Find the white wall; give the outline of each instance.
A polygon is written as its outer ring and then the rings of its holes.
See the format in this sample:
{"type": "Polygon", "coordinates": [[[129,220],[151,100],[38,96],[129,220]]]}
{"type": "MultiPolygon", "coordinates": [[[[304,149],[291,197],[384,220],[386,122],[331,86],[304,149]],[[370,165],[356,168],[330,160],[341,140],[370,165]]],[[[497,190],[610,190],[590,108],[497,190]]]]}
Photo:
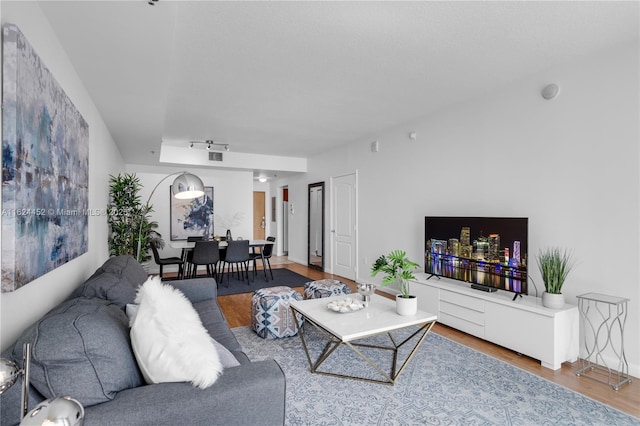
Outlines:
{"type": "MultiPolygon", "coordinates": [[[[240,237],[252,239],[253,230],[252,222],[253,208],[253,171],[225,171],[217,169],[193,168],[188,168],[188,171],[200,177],[205,185],[214,187],[214,235],[226,235],[226,228],[219,219],[230,221],[236,213],[240,213],[243,217],[239,224],[230,228],[234,239],[240,237]]],[[[165,248],[160,252],[161,257],[179,256],[182,251],[178,248],[172,248],[170,237],[170,213],[169,188],[176,176],[171,177],[160,183],[169,174],[183,171],[186,168],[160,167],[154,167],[128,164],[126,168],[126,173],[135,173],[140,179],[143,188],[140,193],[142,202],[146,201],[154,187],[160,182],[150,201],[153,206],[154,211],[151,215],[152,219],[158,222],[158,232],[162,235],[165,242],[165,248]]],[[[150,272],[155,272],[159,269],[151,260],[148,264],[150,272]]],[[[167,267],[166,271],[172,271],[171,267],[167,267]]]]}
{"type": "MultiPolygon", "coordinates": [[[[308,233],[307,223],[308,219],[308,184],[322,180],[324,176],[319,176],[309,171],[308,173],[279,179],[271,183],[271,191],[276,193],[278,207],[277,214],[279,223],[278,228],[283,223],[282,218],[282,214],[287,214],[289,222],[289,235],[288,260],[305,265],[308,263],[307,247],[308,233]],[[282,186],[288,186],[289,206],[290,211],[286,213],[282,211],[282,186]]],[[[279,228],[278,233],[278,240],[282,235],[283,231],[279,228]]],[[[328,225],[325,225],[325,234],[328,229],[328,225]]],[[[281,246],[276,249],[281,250],[281,246]]]]}
{"type": "MultiPolygon", "coordinates": [[[[358,171],[359,270],[357,276],[360,281],[379,281],[368,276],[372,259],[397,247],[407,250],[411,259],[421,262],[424,248],[424,215],[492,216],[521,216],[529,218],[529,259],[533,259],[539,249],[550,246],[571,248],[579,262],[563,289],[569,303],[577,304],[576,296],[590,291],[630,298],[625,347],[632,374],[640,377],[640,287],[638,277],[640,256],[639,107],[639,46],[636,42],[540,73],[464,104],[454,105],[431,116],[379,134],[309,160],[309,172],[303,181],[281,180],[278,185],[289,184],[290,199],[296,204],[296,242],[290,246],[290,257],[306,259],[306,184],[350,171],[358,171]],[[560,85],[560,94],[555,100],[545,101],[539,91],[550,81],[560,85]],[[380,153],[371,153],[370,142],[380,140],[380,153]],[[408,139],[409,132],[417,132],[417,141],[408,139]]],[[[530,269],[540,295],[544,288],[535,262],[530,269]]],[[[330,234],[326,233],[327,260],[331,256],[330,234]]],[[[326,213],[331,212],[331,196],[328,188],[326,213]]],[[[528,294],[535,295],[537,291],[531,286],[528,294]]]]}
{"type": "MultiPolygon", "coordinates": [[[[292,216],[289,212],[284,210],[284,202],[283,191],[287,184],[282,185],[280,180],[276,180],[269,183],[270,191],[276,202],[275,218],[272,218],[271,226],[269,235],[276,237],[276,241],[274,249],[274,255],[281,256],[285,254],[285,246],[287,249],[287,253],[289,253],[287,244],[285,245],[284,240],[286,235],[285,226],[289,229],[289,224],[288,222],[292,216]],[[285,218],[286,217],[287,221],[285,224],[285,218]]],[[[302,263],[291,256],[288,259],[295,262],[302,263]]],[[[288,235],[286,240],[289,240],[288,235]]]]}
{"type": "MultiPolygon", "coordinates": [[[[3,2],[0,17],[1,22],[16,24],[85,119],[89,125],[89,209],[104,209],[108,202],[108,182],[110,174],[116,174],[124,168],[124,163],[99,113],[78,77],[67,56],[36,2],[3,2]]],[[[83,255],[13,292],[0,294],[0,346],[3,351],[32,323],[68,296],[72,290],[94,272],[108,257],[107,239],[108,231],[106,216],[90,216],[88,225],[89,239],[88,252],[83,255]]]]}

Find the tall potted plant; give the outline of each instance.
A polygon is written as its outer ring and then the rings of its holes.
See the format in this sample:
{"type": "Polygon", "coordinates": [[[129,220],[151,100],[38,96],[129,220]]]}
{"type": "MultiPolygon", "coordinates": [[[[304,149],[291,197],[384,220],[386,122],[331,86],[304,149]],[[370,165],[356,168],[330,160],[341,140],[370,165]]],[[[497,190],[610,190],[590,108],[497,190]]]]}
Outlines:
{"type": "Polygon", "coordinates": [[[417,311],[417,300],[416,296],[410,294],[409,284],[409,280],[416,279],[413,272],[420,265],[408,259],[405,251],[399,250],[395,250],[386,255],[380,256],[374,263],[371,268],[371,277],[375,276],[381,272],[385,274],[381,284],[382,286],[386,286],[392,283],[397,283],[399,287],[400,292],[396,297],[396,309],[398,314],[403,315],[414,315],[417,311]]]}
{"type": "Polygon", "coordinates": [[[559,309],[563,307],[565,302],[564,296],[561,291],[565,281],[568,275],[574,267],[574,263],[572,259],[572,254],[566,250],[562,250],[559,248],[555,247],[539,251],[537,258],[538,267],[541,273],[545,289],[542,296],[542,300],[543,306],[555,309],[559,309]]]}
{"type": "Polygon", "coordinates": [[[151,205],[145,206],[141,203],[139,192],[142,186],[138,177],[134,174],[119,174],[115,176],[110,176],[110,196],[107,208],[107,219],[109,227],[108,247],[111,256],[129,254],[135,257],[137,252],[139,230],[142,229],[140,241],[143,248],[137,261],[142,262],[151,258],[148,253],[150,240],[154,240],[160,248],[164,245],[160,235],[156,230],[158,223],[150,220],[149,213],[153,211],[151,205]]]}

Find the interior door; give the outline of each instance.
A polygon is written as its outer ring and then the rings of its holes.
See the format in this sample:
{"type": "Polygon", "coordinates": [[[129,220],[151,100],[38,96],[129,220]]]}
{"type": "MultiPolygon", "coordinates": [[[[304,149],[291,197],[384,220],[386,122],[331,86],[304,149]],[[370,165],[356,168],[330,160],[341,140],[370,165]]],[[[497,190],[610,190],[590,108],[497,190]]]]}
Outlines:
{"type": "Polygon", "coordinates": [[[265,233],[266,226],[265,205],[265,192],[253,191],[253,240],[264,240],[266,236],[265,233]]]}
{"type": "Polygon", "coordinates": [[[357,260],[357,243],[356,186],[356,173],[332,178],[332,218],[333,220],[331,232],[332,244],[332,273],[350,279],[355,280],[356,276],[357,260]]]}

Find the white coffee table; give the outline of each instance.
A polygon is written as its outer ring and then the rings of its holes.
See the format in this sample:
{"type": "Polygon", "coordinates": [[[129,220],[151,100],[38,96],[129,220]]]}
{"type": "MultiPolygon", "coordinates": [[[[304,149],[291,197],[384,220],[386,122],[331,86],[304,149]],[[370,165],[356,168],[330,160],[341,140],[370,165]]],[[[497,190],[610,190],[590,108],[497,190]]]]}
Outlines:
{"type": "Polygon", "coordinates": [[[372,295],[369,306],[359,311],[343,314],[332,311],[327,308],[327,303],[335,299],[343,299],[347,297],[360,298],[358,294],[336,296],[328,298],[302,300],[298,301],[294,300],[289,303],[294,313],[294,318],[298,323],[296,312],[304,316],[307,321],[323,332],[329,339],[324,349],[316,360],[312,360],[305,339],[303,327],[297,324],[301,340],[312,372],[318,374],[355,379],[371,382],[393,385],[408,363],[412,358],[435,323],[437,319],[436,315],[418,310],[417,314],[412,316],[402,316],[397,314],[395,308],[395,301],[376,294],[372,295]],[[379,380],[329,372],[318,369],[341,344],[347,346],[363,359],[384,378],[379,380]],[[363,353],[358,347],[374,348],[393,351],[393,363],[390,372],[385,372],[372,360],[363,353]],[[355,343],[356,340],[384,333],[388,333],[392,346],[383,346],[355,343]],[[418,335],[417,341],[404,362],[397,368],[398,349],[418,335]],[[396,342],[391,333],[412,326],[420,326],[415,332],[400,342],[396,342]]]}

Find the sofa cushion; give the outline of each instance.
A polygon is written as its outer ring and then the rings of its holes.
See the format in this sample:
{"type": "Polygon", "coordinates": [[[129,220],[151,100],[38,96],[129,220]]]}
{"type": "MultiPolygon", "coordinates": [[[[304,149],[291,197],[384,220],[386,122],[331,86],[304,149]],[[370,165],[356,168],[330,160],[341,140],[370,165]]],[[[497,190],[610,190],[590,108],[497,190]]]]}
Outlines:
{"type": "Polygon", "coordinates": [[[215,300],[217,295],[217,284],[213,278],[203,277],[199,278],[185,279],[166,282],[183,293],[193,305],[198,302],[215,300]]]}
{"type": "Polygon", "coordinates": [[[123,281],[120,276],[110,273],[103,272],[93,276],[86,281],[72,293],[71,298],[83,297],[86,298],[96,298],[105,300],[113,303],[122,308],[129,303],[133,303],[136,293],[136,289],[130,285],[127,281],[123,281]]]}
{"type": "Polygon", "coordinates": [[[191,303],[181,292],[170,285],[163,284],[158,277],[151,277],[139,288],[136,300],[138,306],[137,311],[131,320],[131,337],[133,350],[143,375],[148,383],[155,383],[189,381],[195,386],[203,389],[212,385],[222,373],[223,367],[218,351],[224,353],[225,362],[240,365],[223,346],[217,344],[207,332],[191,303]]]}
{"type": "Polygon", "coordinates": [[[147,274],[139,263],[131,255],[125,255],[111,257],[88,279],[71,294],[70,299],[79,297],[98,298],[108,300],[123,308],[134,301],[137,287],[147,279],[147,274]]]}
{"type": "Polygon", "coordinates": [[[120,256],[115,256],[108,259],[99,269],[105,272],[114,274],[119,276],[126,281],[133,287],[136,288],[147,280],[148,276],[143,267],[138,263],[132,255],[122,255],[120,256]]]}
{"type": "Polygon", "coordinates": [[[241,350],[241,348],[235,337],[215,300],[211,300],[194,303],[193,305],[209,335],[216,340],[232,351],[237,350],[241,350]]]}
{"type": "MultiPolygon", "coordinates": [[[[236,359],[241,364],[245,364],[250,362],[246,355],[242,352],[242,348],[235,337],[215,300],[215,299],[193,303],[193,305],[209,335],[217,342],[223,346],[234,355],[236,359]]],[[[219,354],[223,353],[219,350],[219,354]]]]}
{"type": "Polygon", "coordinates": [[[13,359],[22,359],[23,344],[29,341],[32,345],[32,359],[30,376],[31,384],[43,395],[48,398],[68,395],[78,399],[85,407],[113,399],[118,391],[139,386],[144,383],[131,350],[127,317],[119,307],[104,300],[96,299],[76,298],[64,302],[45,316],[23,334],[14,347],[13,359]]]}

